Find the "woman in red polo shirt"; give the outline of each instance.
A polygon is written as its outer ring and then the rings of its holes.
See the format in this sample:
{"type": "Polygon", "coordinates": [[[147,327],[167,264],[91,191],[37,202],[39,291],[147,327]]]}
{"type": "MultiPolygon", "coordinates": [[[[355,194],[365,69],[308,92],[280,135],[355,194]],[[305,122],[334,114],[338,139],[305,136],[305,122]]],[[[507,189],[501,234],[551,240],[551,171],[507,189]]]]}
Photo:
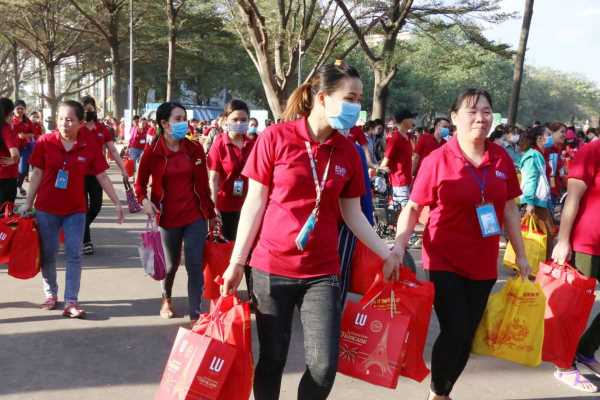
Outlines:
{"type": "Polygon", "coordinates": [[[58,130],[42,136],[37,143],[30,159],[30,164],[34,167],[26,200],[19,210],[21,214],[28,212],[35,201],[36,215],[42,250],[42,273],[46,300],[41,307],[47,310],[53,310],[57,304],[58,287],[56,273],[56,257],[58,250],[58,239],[60,228],[64,230],[65,242],[66,277],[65,286],[65,304],[63,315],[72,318],[82,318],[85,312],[77,305],[81,274],[81,248],[85,225],[85,218],[87,206],[84,183],[87,173],[95,175],[101,186],[113,202],[116,208],[118,223],[122,223],[124,216],[120,203],[110,180],[105,171],[109,167],[94,141],[85,137],[80,131],[84,116],[83,105],[74,101],[66,101],[59,106],[57,124],[58,130]]]}
{"type": "Polygon", "coordinates": [[[18,136],[12,128],[10,121],[15,107],[13,101],[7,98],[0,98],[0,207],[6,202],[14,203],[16,198],[17,190],[17,183],[19,174],[18,169],[19,157],[20,159],[18,136]]]}
{"type": "Polygon", "coordinates": [[[194,322],[199,317],[203,284],[202,258],[207,229],[207,220],[215,218],[214,204],[211,200],[205,154],[201,145],[186,138],[189,130],[185,108],[177,102],[167,102],[160,105],[155,113],[158,126],[157,135],[144,151],[141,157],[135,187],[136,194],[139,202],[143,205],[145,213],[153,220],[157,216],[166,257],[167,273],[165,280],[161,281],[162,291],[162,301],[159,315],[164,318],[171,318],[175,315],[171,301],[173,283],[181,260],[181,249],[183,244],[185,257],[185,265],[188,275],[188,298],[190,319],[194,322]],[[151,179],[152,183],[150,196],[148,196],[148,185],[151,179]]]}
{"type": "Polygon", "coordinates": [[[25,196],[26,192],[22,186],[29,173],[29,165],[28,161],[32,151],[34,142],[33,125],[27,115],[26,108],[26,103],[22,100],[16,100],[15,105],[14,116],[12,121],[13,129],[16,133],[19,139],[19,147],[20,155],[19,168],[19,175],[17,185],[21,196],[25,196]]]}
{"type": "Polygon", "coordinates": [[[384,275],[387,280],[396,276],[401,259],[392,258],[386,244],[377,235],[361,212],[360,197],[364,191],[363,173],[358,154],[352,143],[338,132],[353,127],[358,118],[363,87],[356,69],[343,63],[322,66],[311,82],[300,86],[290,97],[283,119],[294,121],[272,125],[260,135],[243,171],[249,180],[248,194],[242,209],[236,242],[229,266],[224,275],[223,293],[231,293],[239,286],[252,248],[251,266],[260,352],[254,383],[254,395],[257,400],[278,399],[289,346],[294,309],[299,308],[304,335],[306,369],[298,390],[298,400],[326,400],[333,385],[337,367],[341,307],[339,275],[340,271],[337,247],[338,217],[341,213],[345,222],[358,238],[385,260],[384,275]]]}
{"type": "Polygon", "coordinates": [[[224,115],[226,119],[225,131],[215,139],[210,149],[208,156],[209,180],[212,200],[216,205],[216,210],[222,221],[224,237],[229,240],[235,240],[241,210],[247,191],[248,179],[242,175],[242,170],[247,160],[254,142],[245,136],[248,129],[249,108],[242,100],[233,100],[225,106],[224,115]]]}
{"type": "MultiPolygon", "coordinates": [[[[600,217],[600,140],[582,147],[570,164],[567,185],[568,194],[562,213],[557,243],[552,254],[554,261],[562,265],[571,258],[575,266],[587,276],[600,280],[600,217]]],[[[578,348],[575,361],[585,366],[600,377],[600,362],[596,359],[595,354],[600,347],[600,314],[597,314],[593,321],[581,338],[578,348]]],[[[599,389],[583,375],[576,366],[574,361],[573,367],[569,369],[557,369],[554,375],[558,379],[575,389],[587,392],[595,392],[599,389]]]]}
{"type": "Polygon", "coordinates": [[[520,229],[520,216],[515,200],[521,193],[513,162],[504,150],[486,139],[493,119],[491,97],[485,90],[469,89],[457,98],[451,110],[451,118],[457,129],[455,137],[424,159],[414,184],[410,200],[399,217],[394,252],[399,256],[404,254],[409,237],[413,232],[422,208],[429,205],[431,212],[423,237],[423,264],[436,288],[435,309],[442,330],[433,347],[432,360],[432,378],[430,399],[449,399],[451,390],[467,363],[475,331],[481,319],[491,290],[497,278],[497,263],[499,251],[499,241],[503,225],[516,252],[522,276],[527,277],[530,271],[525,255],[520,229]]]}

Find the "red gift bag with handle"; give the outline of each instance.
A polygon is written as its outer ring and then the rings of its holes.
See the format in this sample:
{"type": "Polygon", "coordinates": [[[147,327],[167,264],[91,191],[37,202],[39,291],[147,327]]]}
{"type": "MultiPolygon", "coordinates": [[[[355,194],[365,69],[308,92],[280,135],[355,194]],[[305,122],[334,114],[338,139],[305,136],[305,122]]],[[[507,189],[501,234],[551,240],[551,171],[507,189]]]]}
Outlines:
{"type": "Polygon", "coordinates": [[[19,217],[10,248],[10,252],[8,264],[8,274],[19,279],[29,279],[35,277],[40,271],[40,241],[36,223],[33,217],[19,217]]]}
{"type": "Polygon", "coordinates": [[[542,360],[554,363],[558,368],[571,368],[576,352],[579,341],[586,327],[595,299],[594,291],[597,284],[597,279],[586,277],[569,264],[562,266],[547,260],[547,263],[540,263],[540,267],[536,277],[536,283],[539,283],[547,299],[544,324],[544,338],[542,354],[542,360]]]}
{"type": "Polygon", "coordinates": [[[365,294],[372,285],[375,279],[376,275],[382,271],[384,261],[359,240],[357,240],[355,249],[352,257],[350,282],[349,291],[354,293],[365,294]]]}
{"type": "Polygon", "coordinates": [[[0,208],[0,212],[4,212],[3,216],[0,220],[0,264],[4,264],[8,263],[10,254],[10,248],[14,234],[19,218],[19,216],[13,214],[14,203],[5,202],[0,208]]]}
{"type": "Polygon", "coordinates": [[[219,286],[215,281],[216,278],[222,276],[228,266],[234,245],[234,241],[228,241],[218,232],[210,232],[204,246],[203,261],[204,267],[203,271],[204,279],[204,286],[203,297],[212,300],[219,298],[220,294],[220,290],[219,286]]]}
{"type": "Polygon", "coordinates": [[[234,347],[208,336],[197,334],[180,327],[164,371],[155,400],[216,400],[228,381],[229,375],[236,356],[236,351],[234,347]]]}
{"type": "Polygon", "coordinates": [[[254,368],[252,349],[250,303],[241,301],[236,295],[220,296],[216,301],[212,302],[210,313],[202,315],[192,329],[195,332],[215,338],[231,345],[236,348],[236,357],[228,376],[229,384],[224,386],[218,398],[220,400],[249,400],[252,391],[254,368]]]}
{"type": "Polygon", "coordinates": [[[396,286],[394,282],[384,283],[378,278],[359,302],[348,301],[342,315],[338,365],[338,372],[381,386],[392,388],[396,388],[402,367],[406,356],[408,333],[410,318],[406,313],[396,308],[397,303],[395,297],[396,286]]]}

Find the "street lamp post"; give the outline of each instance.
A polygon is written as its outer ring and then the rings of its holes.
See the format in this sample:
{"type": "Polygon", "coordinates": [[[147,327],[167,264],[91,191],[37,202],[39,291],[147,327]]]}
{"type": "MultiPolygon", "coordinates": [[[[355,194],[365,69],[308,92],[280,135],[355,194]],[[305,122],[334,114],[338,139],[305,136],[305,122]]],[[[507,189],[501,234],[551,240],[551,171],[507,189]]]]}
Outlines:
{"type": "Polygon", "coordinates": [[[131,131],[133,116],[133,88],[134,80],[133,57],[133,0],[130,0],[129,3],[129,68],[129,75],[128,98],[128,104],[129,112],[128,116],[126,120],[127,125],[125,129],[125,139],[128,141],[131,135],[131,131]]]}

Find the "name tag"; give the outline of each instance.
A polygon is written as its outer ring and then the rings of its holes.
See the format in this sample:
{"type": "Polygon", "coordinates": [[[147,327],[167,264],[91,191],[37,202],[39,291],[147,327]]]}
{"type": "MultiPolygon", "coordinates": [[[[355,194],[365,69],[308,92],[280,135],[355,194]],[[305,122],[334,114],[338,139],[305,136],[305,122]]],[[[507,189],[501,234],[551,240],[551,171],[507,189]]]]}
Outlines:
{"type": "Polygon", "coordinates": [[[69,180],[69,172],[63,169],[60,169],[57,174],[56,180],[55,183],[55,188],[64,190],[67,189],[69,180]]]}
{"type": "Polygon", "coordinates": [[[146,142],[146,140],[142,139],[141,141],[140,139],[140,144],[145,144],[146,142]]]}
{"type": "Polygon", "coordinates": [[[501,233],[501,230],[495,210],[494,205],[487,203],[489,204],[484,204],[476,208],[476,212],[479,223],[483,237],[488,237],[502,234],[501,233]]]}
{"type": "Polygon", "coordinates": [[[244,181],[241,179],[236,179],[233,183],[233,195],[237,197],[243,196],[244,188],[244,181]]]}
{"type": "Polygon", "coordinates": [[[295,240],[296,245],[299,251],[304,251],[309,239],[312,232],[315,228],[316,222],[316,217],[314,212],[311,213],[295,240]]]}

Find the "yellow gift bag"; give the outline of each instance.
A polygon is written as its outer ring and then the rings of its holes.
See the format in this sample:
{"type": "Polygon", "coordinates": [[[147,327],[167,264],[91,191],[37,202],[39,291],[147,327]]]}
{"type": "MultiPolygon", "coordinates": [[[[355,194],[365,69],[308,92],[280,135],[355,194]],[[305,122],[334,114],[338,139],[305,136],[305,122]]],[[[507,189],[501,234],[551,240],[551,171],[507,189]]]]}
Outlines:
{"type": "Polygon", "coordinates": [[[472,351],[477,354],[488,355],[520,364],[531,366],[538,366],[542,360],[542,348],[544,336],[544,325],[545,299],[544,293],[539,285],[520,277],[510,278],[501,290],[490,296],[484,315],[475,335],[472,351]]]}
{"type": "MultiPolygon", "coordinates": [[[[540,262],[546,261],[547,243],[547,230],[543,221],[539,220],[535,215],[525,215],[521,221],[521,230],[527,259],[532,270],[532,274],[536,275],[538,271],[540,262]]],[[[504,266],[509,269],[518,270],[518,266],[516,262],[516,254],[510,242],[507,245],[503,261],[504,266]]]]}

